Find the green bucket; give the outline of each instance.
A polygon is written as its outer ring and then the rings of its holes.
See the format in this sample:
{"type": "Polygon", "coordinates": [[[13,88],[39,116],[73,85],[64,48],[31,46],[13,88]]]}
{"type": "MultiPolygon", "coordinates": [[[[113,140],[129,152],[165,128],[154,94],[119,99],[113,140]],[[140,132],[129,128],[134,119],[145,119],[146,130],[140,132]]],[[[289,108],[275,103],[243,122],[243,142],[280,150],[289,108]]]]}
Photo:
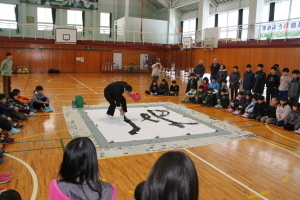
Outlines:
{"type": "Polygon", "coordinates": [[[84,99],[80,94],[79,96],[75,96],[75,100],[76,108],[80,108],[84,107],[84,99]]]}

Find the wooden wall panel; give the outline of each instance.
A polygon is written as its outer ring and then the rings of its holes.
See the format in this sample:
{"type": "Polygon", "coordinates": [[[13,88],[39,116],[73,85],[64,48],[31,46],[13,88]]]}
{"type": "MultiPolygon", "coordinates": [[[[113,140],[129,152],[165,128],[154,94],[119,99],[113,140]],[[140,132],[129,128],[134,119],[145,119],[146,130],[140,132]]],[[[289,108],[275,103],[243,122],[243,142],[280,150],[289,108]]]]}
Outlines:
{"type": "Polygon", "coordinates": [[[126,63],[138,63],[139,66],[140,60],[140,54],[138,53],[122,53],[122,63],[123,67],[126,63]]]}
{"type": "Polygon", "coordinates": [[[76,72],[76,51],[74,50],[54,50],[54,69],[57,69],[61,71],[62,72],[76,72]]]}

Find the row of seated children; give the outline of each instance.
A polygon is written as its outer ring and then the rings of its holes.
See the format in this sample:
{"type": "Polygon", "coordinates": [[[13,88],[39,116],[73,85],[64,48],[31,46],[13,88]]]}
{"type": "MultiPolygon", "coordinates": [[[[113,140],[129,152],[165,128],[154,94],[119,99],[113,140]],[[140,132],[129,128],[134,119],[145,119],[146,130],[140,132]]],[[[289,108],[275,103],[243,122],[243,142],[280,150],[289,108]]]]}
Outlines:
{"type": "Polygon", "coordinates": [[[177,85],[175,80],[172,81],[172,84],[169,89],[169,87],[168,82],[164,79],[162,79],[162,81],[158,87],[157,79],[154,79],[149,87],[149,88],[150,89],[145,91],[146,94],[157,95],[163,95],[178,96],[179,92],[179,86],[177,85]]]}
{"type": "Polygon", "coordinates": [[[273,97],[268,105],[265,101],[264,96],[258,95],[258,96],[248,93],[245,98],[243,92],[239,92],[237,98],[230,103],[230,108],[226,109],[236,115],[241,115],[244,117],[257,120],[263,122],[267,124],[273,124],[282,127],[287,130],[294,131],[297,133],[300,133],[300,103],[296,102],[292,107],[289,104],[289,99],[286,97],[281,97],[279,100],[277,97],[273,97]]]}

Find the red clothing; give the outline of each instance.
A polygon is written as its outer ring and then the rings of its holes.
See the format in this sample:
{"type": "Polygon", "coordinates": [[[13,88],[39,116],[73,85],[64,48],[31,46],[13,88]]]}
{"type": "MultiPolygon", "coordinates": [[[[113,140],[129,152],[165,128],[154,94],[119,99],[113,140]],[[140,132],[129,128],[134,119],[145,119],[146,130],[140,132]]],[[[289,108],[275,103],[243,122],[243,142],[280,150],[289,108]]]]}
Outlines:
{"type": "Polygon", "coordinates": [[[33,99],[32,98],[24,96],[20,96],[19,98],[18,96],[18,101],[28,104],[30,102],[28,101],[33,99]]]}
{"type": "Polygon", "coordinates": [[[203,83],[202,86],[204,87],[204,91],[207,91],[209,87],[209,83],[203,83]]]}

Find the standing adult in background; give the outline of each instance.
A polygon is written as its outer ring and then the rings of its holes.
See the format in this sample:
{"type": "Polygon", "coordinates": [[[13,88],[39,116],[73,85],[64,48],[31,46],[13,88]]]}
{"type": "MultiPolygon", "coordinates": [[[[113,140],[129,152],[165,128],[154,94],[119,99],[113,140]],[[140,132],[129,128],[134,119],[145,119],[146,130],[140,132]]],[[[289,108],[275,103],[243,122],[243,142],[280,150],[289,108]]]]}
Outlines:
{"type": "Polygon", "coordinates": [[[0,68],[1,74],[2,72],[3,89],[3,93],[6,95],[8,95],[11,91],[11,77],[13,61],[12,60],[12,54],[10,53],[6,53],[6,58],[2,63],[0,68]]]}
{"type": "Polygon", "coordinates": [[[205,66],[203,64],[203,60],[199,60],[199,65],[197,65],[194,69],[194,73],[196,76],[196,81],[200,83],[198,84],[202,84],[203,80],[203,77],[205,73],[205,66]]]}
{"type": "Polygon", "coordinates": [[[158,81],[159,75],[162,68],[162,67],[161,63],[157,62],[156,63],[152,65],[152,73],[151,75],[153,79],[154,80],[158,81]]]}
{"type": "Polygon", "coordinates": [[[211,73],[211,77],[216,77],[217,76],[217,72],[218,72],[220,68],[220,63],[219,65],[218,60],[216,57],[213,61],[212,65],[210,67],[211,73]]]}
{"type": "Polygon", "coordinates": [[[132,86],[123,81],[119,81],[109,84],[104,90],[104,95],[106,99],[110,104],[110,105],[106,114],[109,116],[114,116],[114,113],[116,108],[119,109],[121,118],[122,116],[123,118],[125,114],[127,111],[127,107],[126,100],[122,94],[125,93],[129,95],[132,91],[132,86]]]}

